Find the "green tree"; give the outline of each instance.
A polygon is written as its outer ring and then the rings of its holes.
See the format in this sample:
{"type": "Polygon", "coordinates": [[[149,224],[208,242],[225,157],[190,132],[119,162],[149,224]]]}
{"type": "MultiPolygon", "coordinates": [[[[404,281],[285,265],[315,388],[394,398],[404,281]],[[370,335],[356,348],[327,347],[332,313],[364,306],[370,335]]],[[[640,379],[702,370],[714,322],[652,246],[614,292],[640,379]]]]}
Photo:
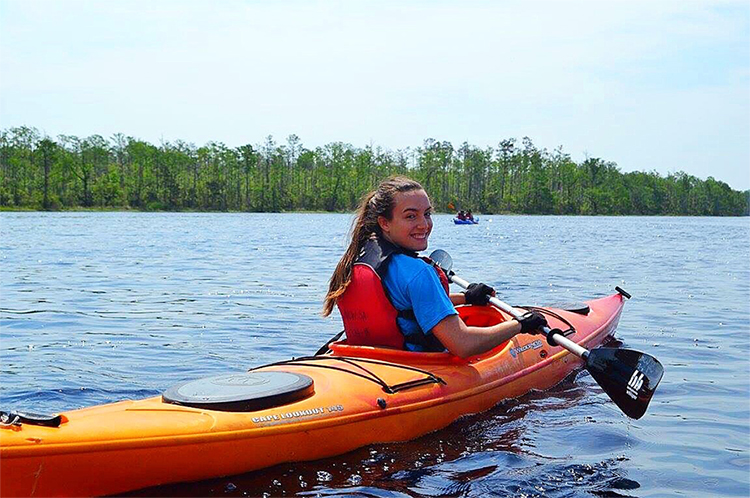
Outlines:
{"type": "Polygon", "coordinates": [[[48,138],[44,138],[39,143],[35,152],[41,167],[43,173],[42,190],[43,199],[42,200],[42,207],[45,211],[51,209],[53,206],[50,196],[50,177],[57,152],[57,144],[48,138]]]}

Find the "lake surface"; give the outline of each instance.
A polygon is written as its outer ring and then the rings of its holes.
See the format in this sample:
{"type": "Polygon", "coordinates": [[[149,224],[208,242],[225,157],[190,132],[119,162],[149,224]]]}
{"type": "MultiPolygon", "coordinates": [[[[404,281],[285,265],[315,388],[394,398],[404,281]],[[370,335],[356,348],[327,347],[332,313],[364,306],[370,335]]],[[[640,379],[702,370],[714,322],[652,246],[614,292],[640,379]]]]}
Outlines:
{"type": "MultiPolygon", "coordinates": [[[[667,371],[646,415],[640,421],[627,420],[585,371],[571,377],[551,390],[504,402],[487,412],[466,417],[444,429],[407,443],[369,446],[342,456],[308,463],[288,464],[240,476],[148,489],[134,495],[206,496],[437,496],[644,497],[649,496],[748,497],[750,487],[750,218],[719,218],[484,216],[476,226],[455,226],[448,215],[438,215],[428,251],[441,248],[452,254],[458,276],[494,285],[500,298],[516,306],[580,300],[608,295],[617,284],[634,295],[625,308],[616,336],[626,347],[654,354],[667,371]]],[[[322,318],[319,313],[330,275],[344,249],[351,215],[333,214],[37,213],[0,213],[0,408],[50,413],[124,399],[152,396],[181,381],[230,372],[311,353],[342,328],[338,317],[322,318]]]]}

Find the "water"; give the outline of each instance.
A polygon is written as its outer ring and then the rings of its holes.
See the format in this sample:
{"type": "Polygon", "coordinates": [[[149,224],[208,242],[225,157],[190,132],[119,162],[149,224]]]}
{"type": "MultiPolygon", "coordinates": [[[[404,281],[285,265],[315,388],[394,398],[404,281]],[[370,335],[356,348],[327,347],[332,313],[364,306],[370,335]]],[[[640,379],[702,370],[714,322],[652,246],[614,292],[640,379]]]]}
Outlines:
{"type": "MultiPolygon", "coordinates": [[[[206,496],[462,496],[619,497],[674,496],[678,497],[750,496],[750,219],[484,216],[478,226],[454,226],[448,216],[437,216],[429,250],[442,247],[453,255],[458,275],[493,285],[502,299],[516,305],[580,300],[609,294],[617,284],[634,294],[624,311],[617,335],[626,347],[654,354],[667,371],[646,416],[637,422],[625,418],[585,371],[574,375],[552,390],[506,401],[485,413],[464,418],[445,429],[407,443],[368,446],[345,455],[321,461],[283,465],[245,475],[151,489],[135,495],[206,496]]],[[[311,353],[341,329],[338,317],[321,318],[319,312],[329,277],[345,245],[350,215],[326,214],[22,213],[1,213],[0,218],[0,348],[1,360],[0,408],[50,413],[123,399],[152,396],[181,381],[231,371],[311,353]]]]}

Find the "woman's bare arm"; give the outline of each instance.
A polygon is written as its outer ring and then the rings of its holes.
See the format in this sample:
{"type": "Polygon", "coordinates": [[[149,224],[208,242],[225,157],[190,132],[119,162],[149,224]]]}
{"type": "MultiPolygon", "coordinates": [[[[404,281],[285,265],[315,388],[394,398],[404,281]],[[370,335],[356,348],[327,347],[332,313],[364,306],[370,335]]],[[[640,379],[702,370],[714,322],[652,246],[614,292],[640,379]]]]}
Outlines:
{"type": "Polygon", "coordinates": [[[521,324],[515,320],[510,320],[488,327],[467,326],[458,315],[452,315],[445,317],[431,331],[452,354],[464,358],[483,353],[503,343],[521,331],[521,324]]]}

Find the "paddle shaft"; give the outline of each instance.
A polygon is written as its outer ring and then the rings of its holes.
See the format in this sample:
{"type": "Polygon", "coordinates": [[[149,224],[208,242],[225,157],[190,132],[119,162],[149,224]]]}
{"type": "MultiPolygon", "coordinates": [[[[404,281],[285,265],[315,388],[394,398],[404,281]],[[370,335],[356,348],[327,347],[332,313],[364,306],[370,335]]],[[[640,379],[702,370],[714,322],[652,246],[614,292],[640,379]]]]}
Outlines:
{"type": "MultiPolygon", "coordinates": [[[[568,339],[561,334],[553,331],[548,327],[544,326],[541,331],[547,336],[549,342],[560,345],[561,346],[582,359],[586,360],[589,354],[588,350],[568,339]]],[[[498,308],[508,313],[515,319],[520,320],[524,313],[507,304],[495,297],[490,296],[489,301],[498,308]]],[[[448,278],[454,283],[465,289],[471,284],[451,272],[448,272],[448,278]]]]}

